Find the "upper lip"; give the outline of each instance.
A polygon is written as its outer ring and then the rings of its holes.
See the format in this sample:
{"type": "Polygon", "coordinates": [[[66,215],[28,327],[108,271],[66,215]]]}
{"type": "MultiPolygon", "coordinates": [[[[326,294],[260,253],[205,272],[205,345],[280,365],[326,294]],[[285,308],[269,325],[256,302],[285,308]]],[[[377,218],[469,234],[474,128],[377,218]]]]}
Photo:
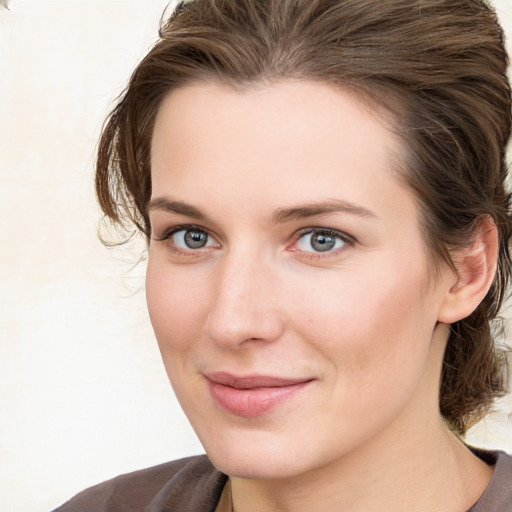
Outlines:
{"type": "Polygon", "coordinates": [[[266,387],[283,387],[308,382],[314,379],[310,378],[286,378],[274,376],[258,375],[237,376],[224,372],[213,372],[213,373],[204,374],[206,378],[215,383],[231,387],[237,389],[248,389],[266,387]]]}

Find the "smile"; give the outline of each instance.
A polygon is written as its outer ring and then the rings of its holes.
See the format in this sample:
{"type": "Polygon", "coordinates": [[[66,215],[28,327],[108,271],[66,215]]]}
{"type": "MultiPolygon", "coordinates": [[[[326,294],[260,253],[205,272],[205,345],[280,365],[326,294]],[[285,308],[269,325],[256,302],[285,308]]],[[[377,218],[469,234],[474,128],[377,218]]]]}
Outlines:
{"type": "Polygon", "coordinates": [[[236,377],[226,373],[213,373],[206,376],[210,393],[215,402],[223,409],[232,414],[249,418],[259,416],[282,404],[294,396],[310,384],[313,379],[286,379],[268,376],[258,376],[236,377]]]}

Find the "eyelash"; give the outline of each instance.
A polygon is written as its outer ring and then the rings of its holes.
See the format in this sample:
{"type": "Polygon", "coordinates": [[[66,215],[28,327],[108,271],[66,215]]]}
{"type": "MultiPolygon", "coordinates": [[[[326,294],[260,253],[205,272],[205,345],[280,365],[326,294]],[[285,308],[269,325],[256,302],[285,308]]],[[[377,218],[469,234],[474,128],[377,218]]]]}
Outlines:
{"type": "Polygon", "coordinates": [[[197,232],[206,234],[209,238],[213,238],[206,229],[200,226],[189,224],[184,225],[177,225],[164,231],[163,236],[152,238],[158,242],[168,242],[166,245],[171,252],[180,256],[191,257],[191,258],[201,256],[204,248],[184,250],[171,243],[171,238],[178,233],[182,231],[186,232],[187,231],[197,232]]]}
{"type": "MultiPolygon", "coordinates": [[[[295,245],[305,236],[316,233],[320,235],[330,236],[342,242],[343,246],[332,250],[328,250],[324,252],[318,251],[303,251],[296,249],[288,249],[293,252],[301,252],[303,257],[314,260],[332,257],[346,246],[353,246],[356,241],[353,237],[345,233],[331,228],[315,227],[309,227],[301,230],[294,234],[292,245],[295,245]]],[[[171,252],[183,256],[192,258],[202,256],[204,248],[192,249],[184,250],[171,243],[171,238],[178,233],[182,231],[189,231],[203,233],[210,239],[214,237],[203,227],[191,224],[178,225],[168,229],[164,232],[162,236],[153,238],[154,241],[161,242],[170,242],[166,244],[171,252]]]]}
{"type": "Polygon", "coordinates": [[[346,247],[354,246],[356,240],[351,236],[343,232],[330,228],[314,227],[310,227],[299,231],[294,236],[294,240],[293,245],[297,244],[300,240],[302,238],[310,234],[315,234],[329,236],[341,241],[344,246],[323,252],[319,251],[309,251],[291,250],[294,252],[301,252],[304,258],[305,257],[312,260],[317,260],[332,257],[336,255],[346,247]]]}

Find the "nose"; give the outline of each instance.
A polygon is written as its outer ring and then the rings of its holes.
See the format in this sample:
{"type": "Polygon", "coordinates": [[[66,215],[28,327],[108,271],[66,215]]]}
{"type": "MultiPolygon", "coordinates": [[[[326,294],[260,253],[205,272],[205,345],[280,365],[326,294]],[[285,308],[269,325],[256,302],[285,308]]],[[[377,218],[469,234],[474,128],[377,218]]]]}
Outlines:
{"type": "Polygon", "coordinates": [[[269,266],[258,260],[245,257],[232,257],[223,261],[222,265],[216,269],[217,273],[211,306],[205,325],[207,336],[219,346],[228,349],[235,349],[249,342],[274,342],[280,338],[284,330],[284,321],[283,316],[277,305],[278,289],[278,281],[273,274],[269,266]]]}

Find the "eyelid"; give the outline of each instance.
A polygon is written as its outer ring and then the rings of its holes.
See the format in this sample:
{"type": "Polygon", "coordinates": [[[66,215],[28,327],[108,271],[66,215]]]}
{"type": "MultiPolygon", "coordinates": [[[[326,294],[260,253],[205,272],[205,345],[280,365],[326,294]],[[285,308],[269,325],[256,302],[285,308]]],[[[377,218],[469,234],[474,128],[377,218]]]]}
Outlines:
{"type": "Polygon", "coordinates": [[[295,233],[293,239],[292,246],[289,250],[293,252],[299,252],[313,258],[320,258],[332,256],[336,254],[347,246],[352,246],[356,243],[356,239],[352,236],[342,231],[336,229],[317,226],[304,228],[295,233]],[[339,239],[344,243],[345,246],[324,252],[316,251],[305,251],[292,247],[297,245],[298,241],[303,237],[310,234],[315,234],[313,233],[327,234],[339,239]]]}
{"type": "Polygon", "coordinates": [[[178,224],[170,227],[164,230],[162,234],[158,237],[153,235],[152,239],[156,241],[164,241],[168,240],[175,234],[181,231],[198,231],[206,233],[210,237],[216,240],[218,238],[207,229],[205,227],[193,224],[178,224]]]}
{"type": "Polygon", "coordinates": [[[181,259],[185,258],[191,260],[204,257],[207,254],[213,249],[217,249],[221,247],[221,245],[217,236],[205,227],[193,224],[178,224],[170,227],[164,230],[161,236],[150,238],[156,242],[161,242],[169,253],[181,259]],[[191,248],[181,247],[173,237],[182,231],[197,231],[206,234],[208,238],[207,245],[203,247],[191,248]]]}
{"type": "Polygon", "coordinates": [[[317,226],[303,228],[296,233],[293,239],[297,240],[303,236],[313,233],[324,233],[332,235],[341,239],[348,244],[352,244],[356,242],[356,239],[352,236],[345,232],[337,229],[325,227],[317,226]]]}

